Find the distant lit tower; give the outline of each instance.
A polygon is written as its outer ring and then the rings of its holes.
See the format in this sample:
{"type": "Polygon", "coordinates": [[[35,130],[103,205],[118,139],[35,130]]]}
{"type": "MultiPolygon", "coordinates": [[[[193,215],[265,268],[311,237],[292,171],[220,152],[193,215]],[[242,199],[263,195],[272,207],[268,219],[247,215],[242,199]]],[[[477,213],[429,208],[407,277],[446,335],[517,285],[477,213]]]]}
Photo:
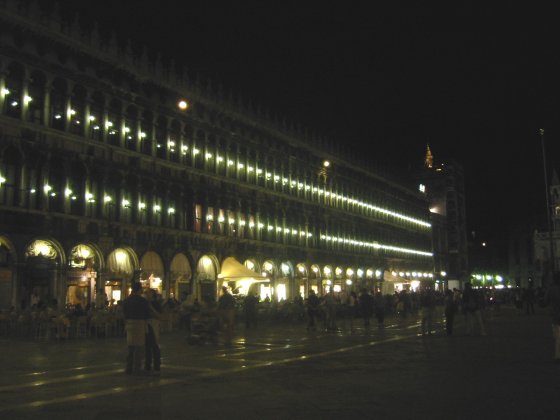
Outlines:
{"type": "Polygon", "coordinates": [[[427,147],[425,159],[425,167],[429,169],[432,169],[433,167],[433,156],[429,146],[428,144],[427,147]]]}

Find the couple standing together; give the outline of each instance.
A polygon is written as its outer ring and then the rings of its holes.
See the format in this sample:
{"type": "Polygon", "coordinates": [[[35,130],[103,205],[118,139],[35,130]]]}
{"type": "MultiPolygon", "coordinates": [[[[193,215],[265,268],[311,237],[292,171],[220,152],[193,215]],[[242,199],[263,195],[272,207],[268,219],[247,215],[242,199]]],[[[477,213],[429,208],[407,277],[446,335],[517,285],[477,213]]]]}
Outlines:
{"type": "Polygon", "coordinates": [[[132,294],[123,302],[123,309],[125,321],[128,351],[126,363],[126,374],[140,373],[141,367],[143,349],[145,348],[145,362],[144,367],[147,372],[151,371],[152,367],[152,362],[155,373],[160,371],[161,359],[159,345],[159,320],[162,309],[160,304],[157,299],[157,291],[149,289],[145,299],[142,295],[142,288],[140,283],[132,283],[132,294]]]}

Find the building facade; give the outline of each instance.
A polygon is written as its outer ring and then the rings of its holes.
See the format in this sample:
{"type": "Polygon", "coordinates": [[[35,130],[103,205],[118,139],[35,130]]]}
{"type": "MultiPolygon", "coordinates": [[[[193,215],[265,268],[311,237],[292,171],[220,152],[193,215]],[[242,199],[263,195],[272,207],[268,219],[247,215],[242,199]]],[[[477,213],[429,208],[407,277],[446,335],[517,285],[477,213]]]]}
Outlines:
{"type": "Polygon", "coordinates": [[[289,299],[298,294],[305,296],[312,288],[321,294],[329,287],[339,290],[381,287],[390,292],[389,279],[405,282],[433,279],[432,228],[427,197],[329,150],[323,141],[268,117],[266,112],[226,98],[216,89],[191,81],[183,72],[109,41],[103,44],[97,31],[83,34],[80,29],[40,12],[33,2],[26,9],[18,2],[6,1],[0,9],[0,307],[29,305],[33,294],[71,304],[124,299],[133,280],[160,290],[164,296],[182,297],[191,292],[203,299],[213,299],[223,283],[242,293],[252,292],[278,299],[289,299]],[[255,274],[255,278],[221,277],[223,261],[232,256],[255,274]]]}
{"type": "Polygon", "coordinates": [[[533,237],[533,249],[536,274],[533,280],[536,286],[540,286],[547,287],[552,280],[552,272],[560,270],[560,180],[556,171],[557,170],[553,170],[549,187],[549,199],[548,204],[550,205],[548,217],[549,222],[549,229],[542,231],[535,230],[533,237]]]}
{"type": "Polygon", "coordinates": [[[430,208],[433,237],[433,247],[435,270],[439,275],[442,282],[454,287],[460,288],[469,278],[467,227],[465,198],[464,173],[462,166],[458,162],[451,160],[445,163],[435,162],[432,152],[428,146],[426,152],[423,168],[418,172],[417,177],[421,183],[420,188],[426,195],[430,203],[430,208]]]}

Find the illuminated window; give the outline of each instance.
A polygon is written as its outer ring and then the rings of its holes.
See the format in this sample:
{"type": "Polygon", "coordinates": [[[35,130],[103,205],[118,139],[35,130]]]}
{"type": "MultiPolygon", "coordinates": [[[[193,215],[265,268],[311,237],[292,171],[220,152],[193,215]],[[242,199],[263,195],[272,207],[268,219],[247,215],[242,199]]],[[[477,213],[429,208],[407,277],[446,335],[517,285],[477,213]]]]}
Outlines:
{"type": "Polygon", "coordinates": [[[213,233],[214,223],[214,211],[213,207],[208,207],[206,215],[206,231],[209,233],[213,233]]]}
{"type": "Polygon", "coordinates": [[[199,234],[202,230],[202,205],[196,203],[195,208],[195,224],[194,228],[195,232],[199,232],[199,234]]]}
{"type": "Polygon", "coordinates": [[[224,233],[225,235],[225,211],[222,209],[219,210],[218,221],[219,233],[223,235],[224,233]]]}

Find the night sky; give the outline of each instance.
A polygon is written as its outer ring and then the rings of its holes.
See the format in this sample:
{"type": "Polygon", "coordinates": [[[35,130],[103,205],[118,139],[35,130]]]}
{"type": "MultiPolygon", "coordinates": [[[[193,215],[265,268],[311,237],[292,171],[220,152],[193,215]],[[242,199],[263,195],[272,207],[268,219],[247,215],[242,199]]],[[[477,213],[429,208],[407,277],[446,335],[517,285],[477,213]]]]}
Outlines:
{"type": "Polygon", "coordinates": [[[63,11],[68,17],[80,7],[84,27],[97,20],[102,31],[114,30],[121,39],[128,37],[186,66],[192,75],[199,73],[239,95],[336,141],[343,142],[360,154],[368,153],[373,160],[405,170],[422,165],[426,144],[430,145],[437,161],[453,158],[465,165],[469,231],[477,231],[480,237],[501,247],[504,234],[513,224],[545,226],[544,178],[539,128],[545,128],[545,145],[550,168],[559,164],[560,53],[552,10],[505,9],[468,2],[435,9],[420,3],[413,7],[373,2],[325,2],[319,6],[288,1],[278,2],[250,1],[219,3],[211,1],[168,1],[148,2],[98,0],[94,2],[61,1],[63,11]]]}

